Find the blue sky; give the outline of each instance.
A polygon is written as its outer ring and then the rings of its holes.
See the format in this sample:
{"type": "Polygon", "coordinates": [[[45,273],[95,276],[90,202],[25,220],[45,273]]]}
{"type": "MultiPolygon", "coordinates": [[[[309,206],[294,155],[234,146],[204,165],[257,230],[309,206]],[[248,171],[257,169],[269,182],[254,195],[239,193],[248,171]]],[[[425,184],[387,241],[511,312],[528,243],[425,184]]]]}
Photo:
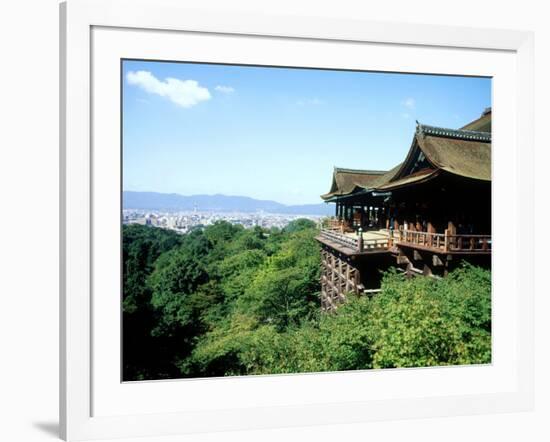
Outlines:
{"type": "Polygon", "coordinates": [[[483,109],[491,105],[491,79],[481,78],[236,66],[158,62],[123,61],[123,190],[152,191],[187,195],[219,193],[274,200],[286,204],[319,203],[319,195],[328,191],[334,166],[353,168],[387,170],[403,160],[411,144],[416,120],[429,125],[457,128],[480,116],[483,109]]]}

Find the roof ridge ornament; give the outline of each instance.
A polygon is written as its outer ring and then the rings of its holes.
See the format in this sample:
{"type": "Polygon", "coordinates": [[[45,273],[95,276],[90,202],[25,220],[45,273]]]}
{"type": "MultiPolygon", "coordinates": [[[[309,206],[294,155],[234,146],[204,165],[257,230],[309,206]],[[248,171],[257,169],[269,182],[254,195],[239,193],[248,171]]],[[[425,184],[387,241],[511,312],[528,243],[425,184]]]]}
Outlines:
{"type": "Polygon", "coordinates": [[[436,136],[459,139],[468,140],[487,142],[491,142],[491,133],[487,132],[475,131],[459,129],[453,129],[440,127],[421,124],[418,123],[417,128],[417,133],[423,135],[423,136],[428,135],[436,136]]]}
{"type": "Polygon", "coordinates": [[[425,136],[423,128],[425,126],[423,125],[417,120],[415,120],[416,124],[416,133],[423,137],[425,136]]]}
{"type": "Polygon", "coordinates": [[[361,169],[357,169],[345,168],[334,166],[334,171],[337,172],[357,173],[358,174],[382,175],[388,172],[389,171],[383,170],[379,170],[361,169]]]}

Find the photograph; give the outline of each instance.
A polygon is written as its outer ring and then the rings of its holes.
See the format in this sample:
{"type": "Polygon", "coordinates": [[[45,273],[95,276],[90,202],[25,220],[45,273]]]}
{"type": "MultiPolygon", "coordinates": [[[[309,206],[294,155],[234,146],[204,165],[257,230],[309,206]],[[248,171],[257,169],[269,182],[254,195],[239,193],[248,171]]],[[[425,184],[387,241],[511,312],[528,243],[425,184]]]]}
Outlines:
{"type": "Polygon", "coordinates": [[[550,147],[546,130],[550,98],[550,28],[544,2],[468,1],[446,5],[435,0],[381,2],[297,0],[138,0],[25,0],[3,3],[2,136],[2,287],[1,442],[95,441],[160,442],[460,442],[549,442],[550,368],[550,279],[547,275],[550,147]]]}
{"type": "Polygon", "coordinates": [[[491,277],[492,227],[492,166],[491,157],[492,79],[487,77],[276,66],[245,65],[157,60],[122,59],[120,72],[121,100],[121,273],[120,277],[122,330],[121,381],[136,381],[458,366],[492,364],[492,281],[491,277]]]}

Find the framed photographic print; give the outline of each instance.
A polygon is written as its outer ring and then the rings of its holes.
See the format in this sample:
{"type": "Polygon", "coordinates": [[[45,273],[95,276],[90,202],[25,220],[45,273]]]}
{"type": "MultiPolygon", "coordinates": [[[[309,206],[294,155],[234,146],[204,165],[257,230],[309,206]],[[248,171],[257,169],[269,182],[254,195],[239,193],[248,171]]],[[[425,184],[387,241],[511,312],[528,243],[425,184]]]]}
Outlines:
{"type": "Polygon", "coordinates": [[[189,10],[170,0],[137,2],[72,0],[62,4],[61,252],[61,435],[68,440],[358,422],[374,420],[526,410],[532,406],[532,228],[532,35],[526,32],[467,29],[297,17],[259,16],[189,10]]]}

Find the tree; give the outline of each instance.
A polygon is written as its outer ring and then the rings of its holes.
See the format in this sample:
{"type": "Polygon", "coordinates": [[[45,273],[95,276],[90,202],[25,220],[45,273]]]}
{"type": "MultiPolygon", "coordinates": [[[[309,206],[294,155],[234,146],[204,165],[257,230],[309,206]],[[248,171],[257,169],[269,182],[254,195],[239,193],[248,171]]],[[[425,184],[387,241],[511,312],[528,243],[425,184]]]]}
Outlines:
{"type": "Polygon", "coordinates": [[[245,228],[220,221],[181,236],[158,229],[141,226],[123,226],[124,287],[124,380],[331,371],[377,368],[486,363],[491,361],[491,271],[465,264],[442,279],[419,277],[408,279],[395,271],[388,271],[383,278],[381,292],[373,297],[348,294],[346,302],[333,313],[321,313],[319,299],[320,255],[315,224],[308,220],[296,220],[284,229],[245,228]]]}
{"type": "Polygon", "coordinates": [[[122,246],[123,256],[123,307],[125,312],[130,313],[134,312],[139,306],[147,302],[147,294],[146,280],[148,276],[152,271],[155,260],[164,252],[170,250],[178,245],[181,240],[180,236],[174,232],[135,224],[123,226],[122,234],[123,242],[122,246]]]}
{"type": "Polygon", "coordinates": [[[123,341],[122,345],[123,357],[123,380],[131,380],[168,378],[176,377],[180,374],[177,369],[171,362],[172,349],[164,337],[151,337],[151,331],[156,325],[155,313],[150,304],[151,291],[147,285],[147,280],[154,267],[154,263],[161,254],[178,246],[182,237],[174,232],[141,225],[123,225],[122,233],[123,243],[123,288],[122,292],[123,304],[123,341]]]}
{"type": "Polygon", "coordinates": [[[372,338],[374,351],[373,364],[374,368],[399,367],[412,367],[442,365],[488,363],[491,357],[490,312],[490,272],[464,263],[462,268],[457,269],[446,278],[439,280],[428,278],[415,278],[405,281],[402,276],[394,272],[388,273],[384,279],[380,296],[375,296],[372,301],[372,308],[369,318],[372,328],[372,338]]]}
{"type": "Polygon", "coordinates": [[[155,268],[148,280],[148,284],[152,291],[151,304],[159,313],[159,323],[153,333],[169,334],[175,330],[186,327],[191,327],[195,318],[194,300],[192,296],[200,285],[209,281],[205,260],[212,246],[202,231],[196,230],[187,235],[180,246],[160,256],[155,264],[155,268]]]}
{"type": "Polygon", "coordinates": [[[318,308],[319,276],[320,260],[319,249],[313,238],[314,233],[310,231],[299,231],[289,235],[288,240],[284,242],[279,251],[267,260],[265,265],[257,272],[238,304],[240,309],[255,315],[261,322],[272,324],[281,330],[291,326],[296,326],[311,317],[318,308]]]}
{"type": "Polygon", "coordinates": [[[284,226],[283,232],[288,233],[292,233],[305,230],[315,229],[316,225],[314,221],[304,218],[300,218],[290,222],[285,228],[284,226]]]}
{"type": "Polygon", "coordinates": [[[254,249],[252,250],[245,250],[227,257],[219,264],[219,270],[221,278],[221,284],[226,298],[226,302],[230,303],[243,295],[250,283],[254,278],[259,269],[266,262],[267,254],[262,250],[254,249]]]}

